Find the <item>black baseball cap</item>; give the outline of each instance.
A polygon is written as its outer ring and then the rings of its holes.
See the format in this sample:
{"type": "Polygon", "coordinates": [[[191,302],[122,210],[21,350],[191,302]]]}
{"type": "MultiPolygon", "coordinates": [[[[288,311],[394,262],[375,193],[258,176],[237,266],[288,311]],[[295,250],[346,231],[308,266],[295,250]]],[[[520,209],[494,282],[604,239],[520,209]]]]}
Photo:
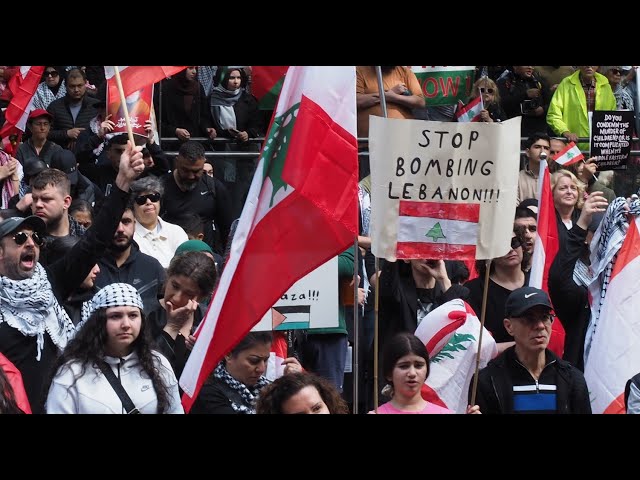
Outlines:
{"type": "Polygon", "coordinates": [[[27,217],[10,217],[0,222],[0,239],[12,233],[22,226],[30,227],[34,231],[43,234],[46,232],[46,224],[40,217],[32,215],[27,217]]]}
{"type": "Polygon", "coordinates": [[[56,152],[51,159],[51,168],[55,168],[67,174],[71,184],[76,185],[78,181],[77,161],[75,155],[70,150],[63,149],[63,150],[56,152]]]}
{"type": "Polygon", "coordinates": [[[551,302],[547,293],[544,291],[534,287],[525,286],[512,291],[508,297],[505,304],[505,317],[509,318],[522,316],[528,310],[536,306],[544,306],[553,309],[551,302]]]}

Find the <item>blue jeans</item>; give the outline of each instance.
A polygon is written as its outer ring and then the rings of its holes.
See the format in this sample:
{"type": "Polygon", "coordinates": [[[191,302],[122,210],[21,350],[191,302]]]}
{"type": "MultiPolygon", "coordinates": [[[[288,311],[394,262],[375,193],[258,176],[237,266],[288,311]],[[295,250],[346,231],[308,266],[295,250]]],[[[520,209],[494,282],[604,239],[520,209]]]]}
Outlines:
{"type": "Polygon", "coordinates": [[[343,388],[345,366],[348,343],[346,334],[308,334],[301,350],[301,360],[304,368],[330,381],[342,392],[343,388]]]}

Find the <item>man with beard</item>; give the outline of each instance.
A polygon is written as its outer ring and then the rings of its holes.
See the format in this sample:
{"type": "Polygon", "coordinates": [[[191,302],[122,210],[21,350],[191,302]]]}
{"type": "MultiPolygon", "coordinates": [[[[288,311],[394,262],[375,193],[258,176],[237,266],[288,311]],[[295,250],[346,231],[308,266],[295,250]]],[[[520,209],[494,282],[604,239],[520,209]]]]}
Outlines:
{"type": "Polygon", "coordinates": [[[122,157],[116,186],[92,226],[68,254],[44,268],[39,262],[40,250],[46,226],[44,220],[38,216],[8,218],[0,223],[0,338],[0,351],[20,370],[33,413],[43,413],[43,384],[50,368],[57,355],[66,346],[74,331],[74,326],[60,303],[79,287],[96,264],[98,258],[107,247],[105,239],[111,238],[128,200],[129,185],[144,168],[140,147],[131,146],[122,157]]]}
{"type": "MultiPolygon", "coordinates": [[[[30,181],[31,187],[31,193],[25,196],[17,205],[18,209],[30,208],[32,214],[42,219],[46,226],[46,232],[42,232],[48,237],[83,236],[86,229],[67,213],[72,200],[70,193],[70,181],[67,174],[54,168],[49,168],[40,172],[30,181]]],[[[56,259],[49,259],[45,248],[40,253],[40,261],[44,266],[56,259]]],[[[46,238],[46,243],[53,239],[46,238]]]]}
{"type": "Polygon", "coordinates": [[[232,219],[233,208],[230,194],[221,181],[216,178],[204,174],[205,155],[203,146],[196,141],[190,140],[182,144],[175,161],[175,170],[163,177],[165,191],[161,204],[160,216],[168,222],[173,223],[178,223],[179,217],[186,212],[197,214],[201,217],[204,227],[204,241],[211,246],[214,251],[220,255],[224,253],[232,219]]]}
{"type": "Polygon", "coordinates": [[[133,239],[135,228],[135,220],[131,202],[129,204],[123,214],[107,251],[97,262],[100,269],[94,284],[100,289],[112,283],[128,283],[137,289],[144,303],[144,310],[146,314],[158,307],[158,299],[164,294],[164,282],[166,275],[164,269],[158,260],[141,252],[138,245],[133,239]]]}
{"type": "MultiPolygon", "coordinates": [[[[417,77],[409,67],[401,66],[381,66],[382,78],[388,118],[414,119],[413,109],[425,107],[425,100],[417,77]]],[[[356,66],[356,73],[357,138],[369,138],[369,115],[383,116],[380,101],[380,95],[375,66],[356,66]]],[[[361,179],[369,175],[369,162],[368,157],[361,157],[359,175],[361,179]]]]}

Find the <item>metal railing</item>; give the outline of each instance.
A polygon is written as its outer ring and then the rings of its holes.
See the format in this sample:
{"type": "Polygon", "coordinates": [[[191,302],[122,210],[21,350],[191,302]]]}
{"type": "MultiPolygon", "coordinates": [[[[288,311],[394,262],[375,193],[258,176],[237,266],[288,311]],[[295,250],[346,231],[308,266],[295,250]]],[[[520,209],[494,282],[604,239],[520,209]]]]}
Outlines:
{"type": "MultiPolygon", "coordinates": [[[[205,151],[205,157],[228,157],[251,158],[257,158],[260,152],[214,151],[205,151]]],[[[196,141],[206,144],[222,144],[235,143],[234,139],[222,138],[216,138],[212,140],[205,137],[194,137],[190,139],[196,141]]],[[[175,137],[165,137],[161,139],[161,144],[164,152],[171,157],[177,156],[177,150],[165,149],[166,143],[174,143],[178,145],[182,141],[175,137]]],[[[261,145],[264,141],[265,137],[248,138],[247,143],[256,143],[261,145]]],[[[365,137],[356,139],[359,145],[368,144],[368,138],[365,137]]],[[[640,157],[640,150],[630,150],[630,156],[635,157],[640,157]]],[[[577,143],[588,143],[590,139],[585,137],[580,137],[577,143]]],[[[359,151],[359,155],[368,156],[369,152],[367,150],[359,151]]],[[[640,141],[640,137],[633,137],[632,142],[640,141]]],[[[589,154],[589,150],[580,150],[584,154],[589,154]]],[[[521,142],[527,141],[527,137],[522,137],[521,142]]],[[[526,150],[522,149],[519,153],[524,154],[526,150]]]]}

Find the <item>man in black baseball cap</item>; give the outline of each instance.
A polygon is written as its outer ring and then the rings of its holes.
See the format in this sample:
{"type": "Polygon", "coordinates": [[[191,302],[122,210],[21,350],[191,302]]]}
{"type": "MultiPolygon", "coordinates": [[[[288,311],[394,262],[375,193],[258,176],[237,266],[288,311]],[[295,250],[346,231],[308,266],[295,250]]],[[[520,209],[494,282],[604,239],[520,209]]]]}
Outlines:
{"type": "MultiPolygon", "coordinates": [[[[586,382],[582,373],[569,363],[559,358],[547,347],[551,334],[551,326],[555,317],[552,312],[553,307],[547,293],[537,288],[525,286],[512,291],[506,300],[504,325],[506,330],[515,339],[515,345],[507,349],[479,372],[476,401],[482,413],[592,413],[586,382]]],[[[470,399],[474,382],[471,382],[469,393],[470,399]]]]}
{"type": "Polygon", "coordinates": [[[27,217],[10,217],[0,222],[0,275],[5,276],[13,280],[23,280],[32,277],[39,258],[39,248],[42,244],[46,227],[44,221],[35,215],[27,217]]]}

